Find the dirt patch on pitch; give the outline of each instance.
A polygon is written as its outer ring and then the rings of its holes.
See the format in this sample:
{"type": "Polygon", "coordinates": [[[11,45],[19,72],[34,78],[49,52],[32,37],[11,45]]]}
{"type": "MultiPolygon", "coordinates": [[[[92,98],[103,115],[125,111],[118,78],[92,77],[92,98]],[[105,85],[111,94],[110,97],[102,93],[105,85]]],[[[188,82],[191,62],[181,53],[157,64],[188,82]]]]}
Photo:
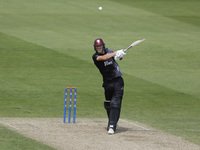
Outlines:
{"type": "Polygon", "coordinates": [[[170,150],[174,149],[179,150],[199,150],[200,146],[194,144],[179,138],[148,127],[144,125],[135,122],[123,120],[119,120],[119,125],[116,134],[112,135],[108,135],[106,129],[107,123],[107,119],[82,119],[78,118],[76,124],[70,123],[63,124],[62,118],[0,118],[0,124],[1,124],[26,136],[41,142],[57,149],[64,150],[78,150],[82,149],[93,150],[134,150],[170,150]]]}

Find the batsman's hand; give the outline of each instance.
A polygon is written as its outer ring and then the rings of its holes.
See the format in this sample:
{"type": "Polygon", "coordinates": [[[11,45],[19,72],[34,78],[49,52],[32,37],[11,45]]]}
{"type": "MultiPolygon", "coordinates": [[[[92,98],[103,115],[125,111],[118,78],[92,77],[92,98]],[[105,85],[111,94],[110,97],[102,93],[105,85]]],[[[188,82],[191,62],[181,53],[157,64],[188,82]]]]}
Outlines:
{"type": "Polygon", "coordinates": [[[121,60],[124,55],[126,55],[126,54],[123,50],[123,49],[116,51],[116,53],[114,59],[117,60],[121,60]]]}

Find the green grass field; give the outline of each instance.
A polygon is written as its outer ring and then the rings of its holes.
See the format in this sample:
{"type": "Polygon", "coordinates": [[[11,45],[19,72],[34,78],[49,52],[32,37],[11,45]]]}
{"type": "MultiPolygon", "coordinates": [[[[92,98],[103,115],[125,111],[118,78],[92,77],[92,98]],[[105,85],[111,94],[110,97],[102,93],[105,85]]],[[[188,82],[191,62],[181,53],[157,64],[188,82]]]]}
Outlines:
{"type": "MultiPolygon", "coordinates": [[[[145,42],[130,50],[123,61],[119,61],[125,82],[125,92],[122,109],[121,118],[137,121],[146,124],[150,126],[181,137],[200,146],[200,82],[199,78],[200,72],[200,1],[196,0],[122,0],[104,0],[100,1],[94,0],[84,0],[84,4],[81,0],[72,1],[68,0],[35,0],[31,1],[23,0],[0,0],[0,84],[0,117],[63,117],[64,92],[65,86],[75,86],[78,88],[77,97],[77,118],[88,118],[93,117],[102,118],[106,116],[103,106],[104,98],[102,84],[102,78],[92,61],[93,47],[93,42],[96,38],[100,37],[104,39],[106,46],[115,50],[125,48],[133,42],[139,39],[146,38],[145,42]],[[103,7],[103,11],[98,11],[99,6],[103,7]]],[[[0,130],[0,144],[6,149],[27,149],[26,143],[21,136],[6,129],[3,126],[0,130]],[[8,132],[11,137],[19,136],[18,141],[12,142],[12,138],[5,139],[8,132]],[[18,148],[15,147],[15,142],[21,143],[18,148]]],[[[34,141],[28,140],[32,144],[28,149],[33,149],[37,145],[37,149],[46,149],[41,145],[34,141]]]]}

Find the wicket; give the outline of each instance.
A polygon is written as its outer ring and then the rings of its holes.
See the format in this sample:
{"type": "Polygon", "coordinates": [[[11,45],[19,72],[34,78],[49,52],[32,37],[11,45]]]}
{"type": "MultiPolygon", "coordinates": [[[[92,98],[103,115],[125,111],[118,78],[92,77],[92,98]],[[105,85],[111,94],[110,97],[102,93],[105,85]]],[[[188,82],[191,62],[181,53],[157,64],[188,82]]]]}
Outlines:
{"type": "Polygon", "coordinates": [[[73,116],[73,123],[75,123],[76,111],[76,100],[77,88],[75,87],[66,87],[65,90],[64,105],[64,114],[63,121],[65,124],[66,120],[66,114],[67,100],[68,89],[70,90],[69,95],[70,93],[69,100],[69,110],[68,119],[68,123],[72,122],[71,121],[71,109],[72,101],[73,89],[74,91],[74,101],[73,116]]]}

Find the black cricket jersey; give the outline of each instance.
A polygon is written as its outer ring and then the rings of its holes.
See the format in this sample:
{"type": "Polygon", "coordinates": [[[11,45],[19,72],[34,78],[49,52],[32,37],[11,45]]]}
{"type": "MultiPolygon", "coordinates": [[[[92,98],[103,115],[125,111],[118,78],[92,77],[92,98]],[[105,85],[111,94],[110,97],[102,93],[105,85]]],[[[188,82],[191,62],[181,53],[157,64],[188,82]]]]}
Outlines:
{"type": "Polygon", "coordinates": [[[113,79],[119,77],[123,76],[122,75],[120,68],[118,64],[113,57],[105,61],[98,61],[95,59],[99,56],[115,52],[112,49],[108,48],[105,49],[105,54],[103,54],[95,53],[92,57],[95,65],[96,65],[103,77],[103,81],[105,82],[113,79]]]}

